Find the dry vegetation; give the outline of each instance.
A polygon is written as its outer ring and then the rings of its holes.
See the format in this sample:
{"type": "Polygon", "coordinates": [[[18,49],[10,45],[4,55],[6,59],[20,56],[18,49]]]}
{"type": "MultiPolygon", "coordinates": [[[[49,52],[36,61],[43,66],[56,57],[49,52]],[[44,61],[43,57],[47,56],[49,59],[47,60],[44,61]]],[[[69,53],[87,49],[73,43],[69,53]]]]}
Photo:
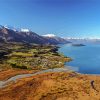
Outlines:
{"type": "Polygon", "coordinates": [[[98,76],[94,76],[84,75],[78,74],[74,72],[57,72],[53,73],[49,72],[51,73],[46,73],[34,76],[27,78],[19,79],[16,83],[12,83],[10,86],[0,90],[0,100],[100,100],[100,77],[98,76]],[[91,85],[91,81],[94,80],[94,82],[95,90],[91,85]]]}
{"type": "Polygon", "coordinates": [[[0,81],[7,80],[7,79],[12,77],[16,75],[24,74],[28,74],[37,72],[39,70],[30,70],[16,69],[6,69],[8,70],[0,71],[0,81]]]}

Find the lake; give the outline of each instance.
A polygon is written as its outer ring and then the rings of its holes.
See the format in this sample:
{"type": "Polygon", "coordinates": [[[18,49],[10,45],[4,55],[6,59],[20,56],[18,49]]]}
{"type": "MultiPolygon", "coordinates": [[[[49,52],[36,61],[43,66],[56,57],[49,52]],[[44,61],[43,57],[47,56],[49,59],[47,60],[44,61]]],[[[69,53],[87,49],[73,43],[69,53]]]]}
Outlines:
{"type": "Polygon", "coordinates": [[[60,45],[61,49],[60,47],[59,52],[64,54],[64,55],[72,58],[74,60],[70,62],[68,62],[64,65],[73,66],[71,67],[70,68],[80,73],[89,74],[100,74],[100,45],[92,44],[88,44],[85,46],[76,47],[78,46],[71,46],[70,44],[66,44],[64,45],[60,45]]]}

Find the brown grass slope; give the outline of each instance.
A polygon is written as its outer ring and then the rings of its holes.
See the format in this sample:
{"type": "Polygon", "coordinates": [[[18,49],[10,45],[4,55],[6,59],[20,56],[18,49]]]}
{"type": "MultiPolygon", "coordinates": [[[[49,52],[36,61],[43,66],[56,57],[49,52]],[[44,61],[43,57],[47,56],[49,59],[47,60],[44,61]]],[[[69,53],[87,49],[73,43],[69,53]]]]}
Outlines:
{"type": "Polygon", "coordinates": [[[96,76],[84,75],[78,74],[74,72],[54,72],[56,73],[48,72],[50,73],[46,73],[34,76],[27,78],[20,79],[15,83],[13,83],[7,87],[3,89],[0,89],[0,100],[100,100],[100,76],[96,76]],[[95,90],[91,85],[91,81],[94,80],[94,84],[95,90]]]}

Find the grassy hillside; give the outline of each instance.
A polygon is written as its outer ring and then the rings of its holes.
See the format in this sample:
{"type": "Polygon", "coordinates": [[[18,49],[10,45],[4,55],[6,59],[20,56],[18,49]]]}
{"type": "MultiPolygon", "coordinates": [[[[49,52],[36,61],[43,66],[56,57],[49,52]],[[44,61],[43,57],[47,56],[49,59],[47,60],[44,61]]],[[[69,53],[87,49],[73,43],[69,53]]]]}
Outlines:
{"type": "Polygon", "coordinates": [[[12,68],[29,69],[39,70],[53,68],[59,68],[64,66],[64,62],[72,60],[68,57],[65,57],[57,52],[58,51],[58,47],[51,45],[40,45],[30,44],[14,43],[1,43],[0,46],[0,69],[9,68],[7,69],[12,68]]]}

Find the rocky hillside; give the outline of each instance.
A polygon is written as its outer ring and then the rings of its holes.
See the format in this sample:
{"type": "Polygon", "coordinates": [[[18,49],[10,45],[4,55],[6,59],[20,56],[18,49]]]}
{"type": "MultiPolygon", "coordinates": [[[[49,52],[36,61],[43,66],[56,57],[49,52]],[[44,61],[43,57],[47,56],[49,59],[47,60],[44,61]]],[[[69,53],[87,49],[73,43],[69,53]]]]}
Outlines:
{"type": "Polygon", "coordinates": [[[50,38],[42,36],[39,35],[27,29],[22,29],[16,30],[15,28],[11,28],[3,26],[0,26],[0,42],[20,42],[29,43],[44,44],[55,44],[64,43],[68,43],[68,42],[61,38],[55,37],[57,38],[52,37],[50,38]]]}
{"type": "Polygon", "coordinates": [[[0,29],[0,41],[9,42],[18,42],[31,43],[42,44],[47,43],[47,40],[41,36],[40,36],[37,34],[31,31],[19,31],[7,28],[3,26],[1,26],[0,29]]]}

